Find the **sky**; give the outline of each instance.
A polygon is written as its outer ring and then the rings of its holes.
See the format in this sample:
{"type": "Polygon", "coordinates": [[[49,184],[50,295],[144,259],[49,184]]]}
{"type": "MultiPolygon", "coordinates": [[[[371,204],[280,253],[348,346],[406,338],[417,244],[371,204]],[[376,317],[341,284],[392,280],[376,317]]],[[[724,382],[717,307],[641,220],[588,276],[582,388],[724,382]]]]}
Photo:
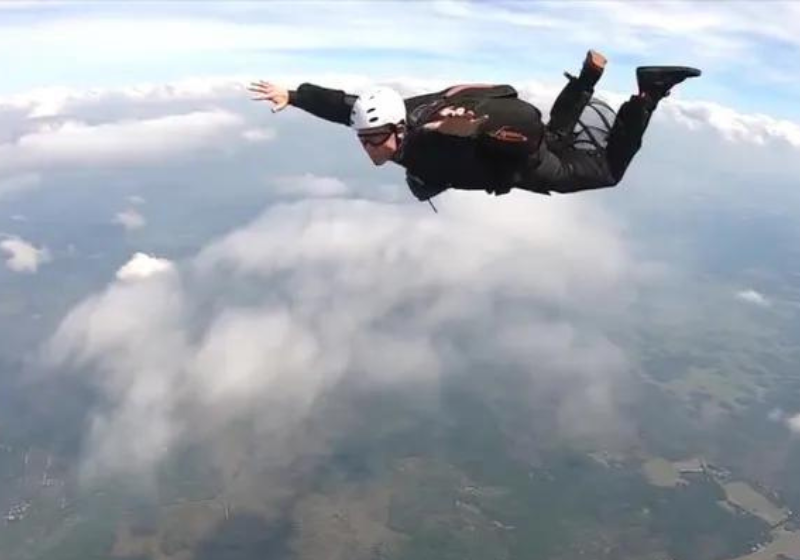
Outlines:
{"type": "MultiPolygon", "coordinates": [[[[102,398],[86,411],[85,472],[152,472],[178,442],[213,444],[231,426],[251,419],[263,452],[314,453],[328,445],[330,433],[299,443],[295,437],[329,395],[345,387],[413,390],[433,396],[440,381],[488,363],[497,371],[527,371],[532,381],[531,404],[557,402],[557,424],[566,436],[626,430],[619,413],[638,359],[614,335],[643,308],[663,324],[680,325],[708,317],[744,332],[784,318],[799,308],[800,117],[790,100],[800,94],[798,4],[777,2],[341,3],[98,3],[13,2],[0,4],[0,64],[5,70],[0,100],[0,320],[15,326],[13,337],[38,324],[42,341],[34,353],[57,373],[92,387],[102,398]],[[521,96],[546,110],[564,81],[561,71],[578,69],[587,48],[599,48],[611,61],[599,94],[616,105],[630,93],[637,64],[666,63],[696,65],[705,71],[659,106],[640,153],[619,187],[575,195],[543,197],[521,192],[495,198],[482,193],[447,192],[436,200],[439,214],[411,198],[398,167],[373,168],[348,128],[321,122],[292,107],[275,115],[243,89],[255,77],[295,84],[306,80],[353,91],[383,81],[411,94],[440,89],[454,82],[495,80],[516,85],[521,96]]],[[[797,411],[786,410],[787,426],[797,430],[797,411]]],[[[329,431],[344,430],[347,423],[330,422],[329,431]]]]}
{"type": "Polygon", "coordinates": [[[5,70],[0,95],[61,86],[100,87],[171,81],[193,77],[240,75],[269,78],[285,74],[308,75],[324,72],[364,74],[378,78],[425,75],[456,81],[557,80],[564,70],[575,71],[588,47],[606,53],[611,63],[604,84],[623,93],[635,87],[634,70],[637,65],[670,64],[697,66],[706,73],[680,96],[719,102],[744,111],[799,119],[795,101],[800,91],[800,6],[795,2],[675,2],[573,1],[565,2],[310,2],[99,2],[18,1],[0,2],[0,63],[5,70]]]}

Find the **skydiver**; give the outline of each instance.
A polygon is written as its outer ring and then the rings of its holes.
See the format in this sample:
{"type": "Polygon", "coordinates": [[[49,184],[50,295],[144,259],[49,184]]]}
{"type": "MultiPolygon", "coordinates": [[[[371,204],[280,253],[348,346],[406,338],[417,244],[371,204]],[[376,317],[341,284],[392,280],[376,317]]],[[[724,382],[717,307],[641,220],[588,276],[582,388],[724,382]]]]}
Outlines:
{"type": "Polygon", "coordinates": [[[614,186],[621,181],[631,161],[640,148],[643,136],[653,112],[662,99],[670,95],[671,88],[689,78],[701,76],[700,69],[680,66],[640,66],[636,71],[639,91],[620,106],[605,145],[596,144],[590,149],[579,149],[574,142],[576,125],[608,63],[600,52],[589,50],[577,78],[565,72],[568,82],[552,105],[549,122],[544,125],[539,108],[518,98],[516,90],[511,85],[465,84],[405,99],[398,92],[386,87],[377,87],[358,96],[304,82],[294,91],[266,81],[253,82],[248,89],[255,94],[254,101],[271,101],[273,113],[292,105],[320,118],[354,128],[364,149],[374,164],[380,166],[390,161],[406,168],[406,182],[416,198],[424,202],[448,189],[481,190],[498,195],[517,188],[544,194],[568,193],[614,186]]]}

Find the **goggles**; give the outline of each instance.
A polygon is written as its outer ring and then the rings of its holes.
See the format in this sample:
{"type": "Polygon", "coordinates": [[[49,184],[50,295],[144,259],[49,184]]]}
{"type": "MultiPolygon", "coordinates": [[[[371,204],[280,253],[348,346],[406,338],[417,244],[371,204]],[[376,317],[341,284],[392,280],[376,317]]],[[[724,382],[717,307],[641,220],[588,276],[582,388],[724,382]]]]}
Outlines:
{"type": "Polygon", "coordinates": [[[359,140],[362,144],[377,147],[385,143],[395,132],[394,126],[390,129],[387,129],[372,131],[359,132],[357,136],[359,140]]]}

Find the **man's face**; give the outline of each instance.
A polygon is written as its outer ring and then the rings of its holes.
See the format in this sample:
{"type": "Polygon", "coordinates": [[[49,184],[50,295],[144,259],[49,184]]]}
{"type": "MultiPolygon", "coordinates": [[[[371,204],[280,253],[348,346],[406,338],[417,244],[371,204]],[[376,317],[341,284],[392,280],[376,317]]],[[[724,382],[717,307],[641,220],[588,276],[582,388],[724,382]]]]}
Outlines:
{"type": "Polygon", "coordinates": [[[398,140],[395,127],[388,125],[379,127],[367,129],[362,129],[358,131],[358,137],[360,142],[374,164],[378,166],[382,165],[391,159],[398,149],[398,140]]]}

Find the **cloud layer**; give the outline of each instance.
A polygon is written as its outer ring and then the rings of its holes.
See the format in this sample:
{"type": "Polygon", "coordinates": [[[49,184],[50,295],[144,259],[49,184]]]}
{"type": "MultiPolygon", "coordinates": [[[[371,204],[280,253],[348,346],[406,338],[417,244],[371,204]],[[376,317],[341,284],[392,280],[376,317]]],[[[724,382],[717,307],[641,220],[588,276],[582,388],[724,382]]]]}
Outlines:
{"type": "MultiPolygon", "coordinates": [[[[621,428],[616,408],[629,366],[620,349],[582,321],[630,302],[639,275],[611,222],[601,213],[574,200],[548,204],[521,197],[510,214],[455,195],[440,216],[404,205],[341,199],[275,205],[250,224],[216,241],[180,267],[140,253],[118,271],[118,280],[71,311],[48,346],[50,360],[94,373],[90,380],[103,392],[105,404],[94,411],[87,460],[87,473],[148,473],[180,443],[207,441],[243,419],[261,426],[264,449],[293,435],[315,411],[315,405],[336,390],[397,387],[433,394],[441,377],[465,375],[480,357],[502,370],[522,370],[530,377],[532,402],[545,398],[558,405],[558,423],[563,435],[592,435],[621,428]],[[468,341],[467,351],[452,352],[458,341],[468,341]],[[562,308],[561,319],[548,318],[552,307],[562,308]],[[586,302],[605,302],[586,311],[586,302]]],[[[276,444],[288,462],[293,451],[276,444]]]]}
{"type": "Polygon", "coordinates": [[[133,120],[98,124],[70,121],[61,122],[24,134],[13,142],[0,145],[0,174],[8,174],[39,168],[49,168],[61,166],[82,166],[125,165],[162,162],[167,158],[208,147],[224,140],[227,133],[241,127],[243,121],[236,115],[221,111],[210,111],[168,116],[153,119],[133,120]]]}

